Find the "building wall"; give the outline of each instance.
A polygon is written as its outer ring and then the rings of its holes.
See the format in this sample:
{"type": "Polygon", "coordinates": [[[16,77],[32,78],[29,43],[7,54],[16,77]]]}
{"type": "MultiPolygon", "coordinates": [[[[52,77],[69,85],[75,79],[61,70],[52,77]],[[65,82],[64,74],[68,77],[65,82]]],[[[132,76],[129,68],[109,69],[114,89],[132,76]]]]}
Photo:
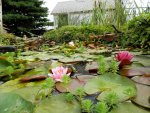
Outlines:
{"type": "Polygon", "coordinates": [[[68,16],[68,21],[69,25],[81,25],[83,23],[88,23],[90,20],[92,16],[92,12],[79,12],[77,13],[69,13],[68,16]]]}

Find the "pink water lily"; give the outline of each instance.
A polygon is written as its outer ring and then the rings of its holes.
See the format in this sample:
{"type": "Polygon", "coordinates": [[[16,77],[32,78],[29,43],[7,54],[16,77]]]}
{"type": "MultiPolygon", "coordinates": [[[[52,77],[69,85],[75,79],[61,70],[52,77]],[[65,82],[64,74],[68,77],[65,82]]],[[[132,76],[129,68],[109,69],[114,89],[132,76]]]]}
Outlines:
{"type": "Polygon", "coordinates": [[[131,60],[133,57],[133,55],[127,51],[121,51],[117,54],[116,55],[115,57],[117,61],[127,60],[131,61],[131,60]]]}
{"type": "Polygon", "coordinates": [[[120,51],[119,53],[115,55],[115,59],[120,62],[119,67],[121,67],[125,65],[131,64],[131,61],[134,56],[130,53],[127,51],[120,51]]]}
{"type": "Polygon", "coordinates": [[[61,67],[57,67],[51,70],[52,72],[53,73],[47,75],[51,77],[57,82],[62,82],[62,79],[64,75],[70,76],[69,75],[72,73],[66,73],[68,72],[68,68],[67,68],[60,66],[61,67]]]}

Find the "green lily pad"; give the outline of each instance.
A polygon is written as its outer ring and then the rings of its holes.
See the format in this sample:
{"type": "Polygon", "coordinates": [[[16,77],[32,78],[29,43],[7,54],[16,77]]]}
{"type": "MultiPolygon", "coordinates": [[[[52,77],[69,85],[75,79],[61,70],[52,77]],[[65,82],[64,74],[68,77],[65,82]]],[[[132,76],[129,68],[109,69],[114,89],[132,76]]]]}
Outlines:
{"type": "Polygon", "coordinates": [[[80,113],[81,111],[81,109],[79,103],[78,104],[76,100],[74,100],[70,103],[65,100],[65,95],[61,94],[59,95],[55,95],[47,98],[41,101],[36,107],[34,113],[80,113]]]}
{"type": "Polygon", "coordinates": [[[150,109],[150,86],[145,85],[141,84],[136,83],[138,84],[136,84],[137,90],[137,94],[136,99],[135,97],[132,101],[137,104],[143,107],[148,108],[150,109]]]}
{"type": "Polygon", "coordinates": [[[141,108],[131,103],[127,102],[119,104],[116,108],[112,109],[112,111],[108,113],[149,113],[149,111],[141,108]]]}
{"type": "Polygon", "coordinates": [[[145,66],[150,66],[150,62],[149,64],[150,60],[150,57],[149,56],[139,55],[140,56],[135,56],[133,60],[133,61],[137,61],[138,62],[145,66]]]}
{"type": "MultiPolygon", "coordinates": [[[[84,88],[86,93],[90,95],[90,94],[101,93],[98,97],[97,99],[99,100],[103,100],[105,101],[109,95],[114,94],[117,98],[117,99],[116,103],[127,100],[130,98],[134,97],[136,94],[136,89],[135,85],[131,80],[127,78],[116,74],[111,73],[107,73],[101,76],[95,77],[95,78],[90,80],[85,84],[84,88]]],[[[108,99],[107,101],[109,101],[108,99]]]]}
{"type": "Polygon", "coordinates": [[[12,93],[1,93],[0,96],[1,97],[0,100],[0,113],[33,113],[34,105],[30,102],[24,99],[20,96],[16,94],[12,93]]]}
{"type": "MultiPolygon", "coordinates": [[[[6,71],[6,68],[13,67],[13,65],[5,59],[0,59],[0,73],[3,73],[1,72],[6,71]]],[[[3,74],[0,74],[0,76],[3,76],[3,74]]]]}
{"type": "MultiPolygon", "coordinates": [[[[46,81],[44,81],[46,80],[33,82],[21,83],[18,81],[21,79],[17,78],[19,79],[11,80],[1,85],[0,86],[0,92],[4,92],[2,93],[8,92],[12,92],[17,94],[21,96],[27,100],[33,102],[37,101],[35,100],[37,95],[40,90],[42,86],[46,81]]],[[[44,89],[42,90],[45,96],[51,93],[52,89],[50,88],[48,89],[44,89]]]]}

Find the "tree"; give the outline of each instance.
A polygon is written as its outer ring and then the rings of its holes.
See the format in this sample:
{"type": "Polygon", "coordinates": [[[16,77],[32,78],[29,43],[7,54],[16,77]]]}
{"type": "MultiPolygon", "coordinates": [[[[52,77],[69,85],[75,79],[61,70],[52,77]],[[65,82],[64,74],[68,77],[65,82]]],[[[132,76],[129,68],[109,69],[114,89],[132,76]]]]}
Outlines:
{"type": "Polygon", "coordinates": [[[0,33],[3,33],[3,28],[2,15],[2,1],[0,0],[0,33]]]}
{"type": "Polygon", "coordinates": [[[37,31],[39,32],[35,34],[39,34],[44,30],[44,26],[47,26],[49,23],[47,18],[46,18],[48,15],[48,8],[41,6],[45,3],[43,1],[39,0],[2,0],[2,2],[3,8],[2,6],[3,14],[3,22],[6,27],[8,31],[9,32],[13,33],[18,36],[28,35],[34,33],[34,31],[37,31]]]}

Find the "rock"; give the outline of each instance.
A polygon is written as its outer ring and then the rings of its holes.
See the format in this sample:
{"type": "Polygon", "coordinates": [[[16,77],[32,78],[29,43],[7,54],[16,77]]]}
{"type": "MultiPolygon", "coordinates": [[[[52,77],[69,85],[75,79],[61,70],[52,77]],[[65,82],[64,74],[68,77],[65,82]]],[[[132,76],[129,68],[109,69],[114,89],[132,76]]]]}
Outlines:
{"type": "Polygon", "coordinates": [[[16,51],[16,47],[12,46],[0,46],[0,53],[11,52],[15,52],[16,51]]]}

